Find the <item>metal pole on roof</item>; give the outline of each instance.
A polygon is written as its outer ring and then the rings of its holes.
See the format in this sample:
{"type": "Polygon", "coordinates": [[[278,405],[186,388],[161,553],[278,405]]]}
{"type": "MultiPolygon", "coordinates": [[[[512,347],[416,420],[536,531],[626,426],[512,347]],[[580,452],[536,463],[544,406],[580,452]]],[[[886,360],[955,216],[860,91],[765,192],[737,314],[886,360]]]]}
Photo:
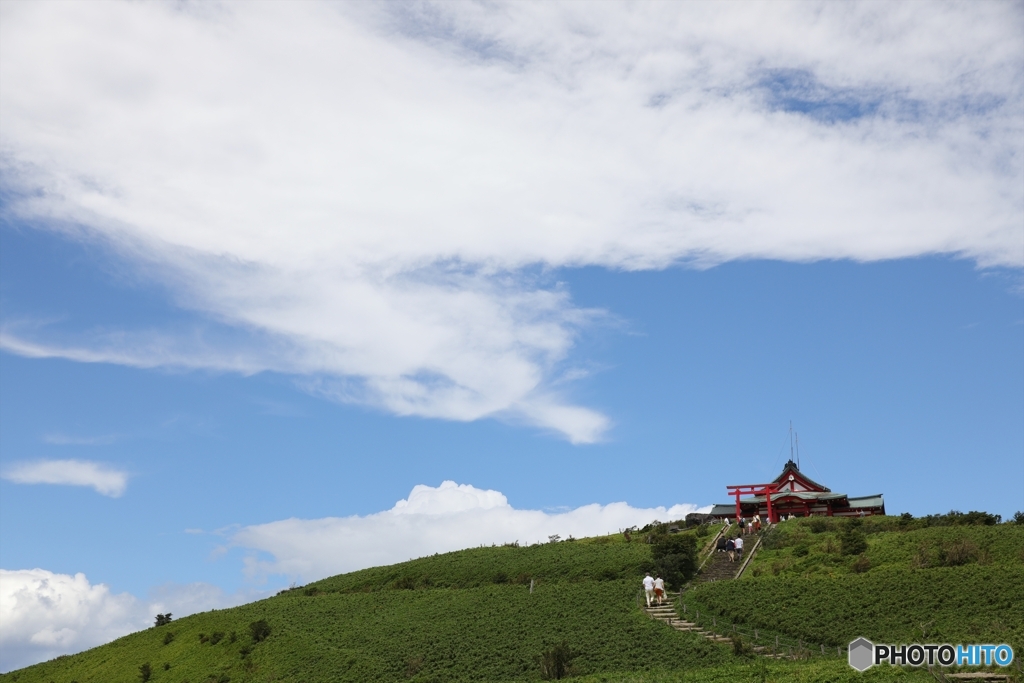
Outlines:
{"type": "Polygon", "coordinates": [[[789,428],[789,433],[791,450],[791,454],[790,461],[793,461],[794,455],[793,431],[792,425],[792,421],[790,421],[789,428]]]}

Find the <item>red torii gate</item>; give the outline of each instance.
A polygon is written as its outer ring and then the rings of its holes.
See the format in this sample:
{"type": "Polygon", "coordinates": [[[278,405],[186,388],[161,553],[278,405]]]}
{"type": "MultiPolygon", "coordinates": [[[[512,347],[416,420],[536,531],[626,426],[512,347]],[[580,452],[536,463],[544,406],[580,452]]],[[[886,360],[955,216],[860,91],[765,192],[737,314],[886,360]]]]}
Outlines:
{"type": "Polygon", "coordinates": [[[768,522],[775,523],[778,521],[772,507],[771,495],[781,490],[783,483],[774,482],[766,484],[736,485],[727,485],[727,490],[729,490],[729,495],[734,495],[736,500],[736,517],[737,523],[742,516],[740,498],[743,495],[764,495],[766,499],[768,522]]]}

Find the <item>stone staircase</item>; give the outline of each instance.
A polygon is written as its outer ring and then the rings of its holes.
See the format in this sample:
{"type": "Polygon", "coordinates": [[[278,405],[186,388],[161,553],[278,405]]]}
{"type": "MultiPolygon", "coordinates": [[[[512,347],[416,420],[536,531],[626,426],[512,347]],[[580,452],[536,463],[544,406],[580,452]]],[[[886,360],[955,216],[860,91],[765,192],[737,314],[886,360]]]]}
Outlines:
{"type": "MultiPolygon", "coordinates": [[[[760,547],[761,540],[771,527],[770,526],[759,534],[745,536],[747,550],[742,559],[730,560],[727,552],[718,552],[712,549],[703,562],[697,576],[693,581],[700,582],[731,580],[740,576],[760,547]]],[[[732,643],[732,638],[705,629],[697,624],[679,616],[679,612],[670,598],[661,606],[642,607],[648,616],[664,623],[675,630],[697,634],[713,642],[722,643],[732,643]]],[[[762,656],[779,659],[789,657],[781,653],[773,653],[770,647],[752,643],[751,650],[762,656]]],[[[712,538],[711,545],[716,540],[712,538]]]]}
{"type": "MultiPolygon", "coordinates": [[[[732,643],[732,638],[706,630],[697,624],[679,617],[676,606],[669,600],[661,606],[654,605],[643,608],[649,617],[662,622],[677,631],[687,632],[702,636],[711,642],[722,643],[732,643]]],[[[768,646],[756,645],[750,646],[754,653],[770,658],[779,659],[788,657],[781,653],[773,654],[768,646]]]]}
{"type": "Polygon", "coordinates": [[[682,631],[694,633],[702,636],[714,642],[732,642],[729,638],[704,630],[700,626],[679,617],[675,606],[672,602],[667,602],[661,606],[643,607],[644,611],[652,618],[661,621],[677,631],[682,631]]]}
{"type": "Polygon", "coordinates": [[[760,547],[761,541],[765,534],[769,532],[771,525],[758,534],[748,534],[744,536],[746,548],[742,558],[738,558],[734,561],[730,561],[728,553],[717,551],[712,549],[702,565],[699,574],[694,581],[701,582],[736,579],[742,573],[760,547]]]}
{"type": "Polygon", "coordinates": [[[743,563],[741,561],[731,562],[727,553],[714,551],[696,580],[698,582],[704,582],[726,580],[734,579],[743,563]]]}

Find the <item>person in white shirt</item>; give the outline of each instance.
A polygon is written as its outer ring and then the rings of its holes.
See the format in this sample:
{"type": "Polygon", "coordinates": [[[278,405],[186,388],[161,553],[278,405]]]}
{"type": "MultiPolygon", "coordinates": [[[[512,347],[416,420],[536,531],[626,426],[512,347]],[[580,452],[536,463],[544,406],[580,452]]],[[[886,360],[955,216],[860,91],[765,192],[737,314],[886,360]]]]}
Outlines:
{"type": "Polygon", "coordinates": [[[643,580],[643,585],[646,596],[646,602],[648,609],[651,605],[652,599],[654,596],[655,581],[648,572],[643,580]]]}
{"type": "Polygon", "coordinates": [[[654,589],[658,605],[661,606],[665,595],[665,584],[663,579],[659,576],[654,580],[654,589]]]}
{"type": "Polygon", "coordinates": [[[735,540],[735,547],[737,559],[742,559],[743,549],[744,542],[742,536],[738,536],[735,540]]]}

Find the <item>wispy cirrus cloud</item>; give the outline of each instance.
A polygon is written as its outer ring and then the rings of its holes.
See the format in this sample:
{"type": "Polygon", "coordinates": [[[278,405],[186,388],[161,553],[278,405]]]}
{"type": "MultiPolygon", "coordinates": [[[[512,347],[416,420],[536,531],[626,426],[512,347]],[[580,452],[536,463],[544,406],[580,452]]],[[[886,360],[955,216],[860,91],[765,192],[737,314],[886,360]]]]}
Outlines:
{"type": "Polygon", "coordinates": [[[83,460],[67,459],[65,460],[42,460],[14,463],[6,467],[0,474],[3,479],[19,484],[42,484],[80,486],[90,487],[100,494],[111,497],[120,497],[127,488],[129,474],[105,464],[83,460]]]}
{"type": "Polygon", "coordinates": [[[92,436],[74,436],[56,432],[46,434],[42,436],[42,442],[52,445],[84,446],[99,445],[108,445],[117,441],[120,437],[116,434],[112,434],[92,436]]]}
{"type": "Polygon", "coordinates": [[[538,3],[236,4],[110,3],[99,6],[54,2],[3,5],[0,41],[1,170],[12,216],[101,244],[167,287],[176,304],[237,333],[207,338],[171,330],[131,330],[99,336],[55,328],[7,329],[0,343],[11,353],[148,367],[197,367],[245,373],[273,370],[298,375],[325,397],[373,405],[398,414],[468,421],[490,416],[526,421],[580,442],[598,441],[611,423],[604,414],[573,402],[569,387],[552,382],[599,311],[580,311],[567,292],[535,273],[586,265],[628,270],[662,268],[681,263],[705,267],[735,259],[874,260],[947,253],[986,266],[1022,267],[1024,105],[1019,4],[744,3],[603,4],[596,6],[538,3]]]}

